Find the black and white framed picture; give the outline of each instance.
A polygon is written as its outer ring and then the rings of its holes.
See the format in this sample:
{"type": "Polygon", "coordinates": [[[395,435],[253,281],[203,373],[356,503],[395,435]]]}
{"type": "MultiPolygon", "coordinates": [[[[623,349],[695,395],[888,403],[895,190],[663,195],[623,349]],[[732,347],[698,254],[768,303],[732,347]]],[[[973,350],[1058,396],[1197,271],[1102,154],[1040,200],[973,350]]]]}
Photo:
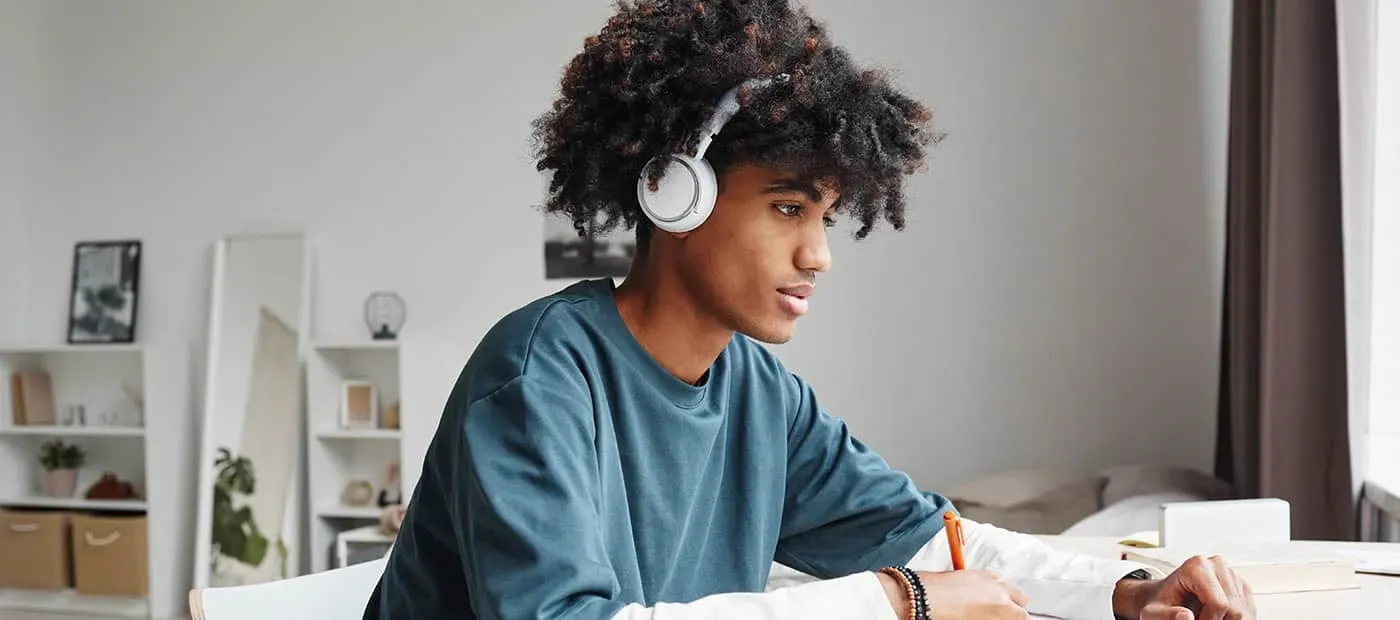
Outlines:
{"type": "Polygon", "coordinates": [[[546,279],[584,279],[602,277],[620,278],[626,276],[635,254],[635,230],[617,227],[604,234],[597,234],[590,240],[580,236],[569,219],[560,216],[550,215],[545,218],[545,233],[544,246],[546,279]]]}
{"type": "Polygon", "coordinates": [[[141,259],[141,241],[88,241],[75,244],[68,327],[68,342],[72,344],[111,343],[134,343],[139,295],[139,279],[141,259]]]}

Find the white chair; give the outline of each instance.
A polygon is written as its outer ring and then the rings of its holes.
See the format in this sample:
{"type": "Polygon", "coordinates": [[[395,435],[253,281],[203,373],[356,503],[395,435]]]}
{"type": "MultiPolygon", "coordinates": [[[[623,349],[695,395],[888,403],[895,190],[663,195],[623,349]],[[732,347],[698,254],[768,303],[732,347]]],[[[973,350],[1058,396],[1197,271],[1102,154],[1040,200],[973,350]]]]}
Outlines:
{"type": "Polygon", "coordinates": [[[252,585],[195,589],[190,592],[189,601],[192,620],[302,620],[313,618],[320,620],[360,620],[386,563],[384,558],[346,567],[284,580],[252,585]]]}

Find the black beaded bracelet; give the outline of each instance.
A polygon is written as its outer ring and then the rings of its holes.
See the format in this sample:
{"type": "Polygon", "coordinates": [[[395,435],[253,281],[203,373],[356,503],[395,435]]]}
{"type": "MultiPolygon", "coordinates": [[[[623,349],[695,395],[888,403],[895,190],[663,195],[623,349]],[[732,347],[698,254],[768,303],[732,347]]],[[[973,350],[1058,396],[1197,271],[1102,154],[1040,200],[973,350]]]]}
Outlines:
{"type": "Polygon", "coordinates": [[[912,605],[915,611],[915,616],[916,620],[930,620],[931,614],[931,610],[927,598],[927,594],[921,580],[913,570],[900,565],[897,569],[909,582],[912,586],[914,591],[914,598],[912,605]]]}

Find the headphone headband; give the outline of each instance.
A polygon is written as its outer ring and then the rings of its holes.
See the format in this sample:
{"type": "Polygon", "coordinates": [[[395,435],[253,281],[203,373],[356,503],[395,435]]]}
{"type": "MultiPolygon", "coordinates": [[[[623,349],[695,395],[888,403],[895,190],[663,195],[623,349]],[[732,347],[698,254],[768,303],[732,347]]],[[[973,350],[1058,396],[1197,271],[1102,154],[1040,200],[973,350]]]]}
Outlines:
{"type": "Polygon", "coordinates": [[[788,74],[779,74],[773,77],[763,78],[751,78],[727,91],[720,99],[712,116],[702,127],[701,139],[694,156],[701,160],[714,138],[741,108],[738,99],[738,93],[745,88],[755,89],[764,88],[776,83],[786,83],[789,78],[788,74]]]}
{"type": "Polygon", "coordinates": [[[777,83],[784,83],[790,78],[786,73],[771,77],[749,79],[727,91],[720,99],[713,114],[701,128],[701,136],[694,155],[678,153],[655,157],[644,167],[637,184],[637,198],[642,211],[653,224],[662,229],[673,232],[687,232],[700,226],[708,217],[717,199],[718,185],[714,170],[703,158],[713,140],[740,109],[738,94],[743,88],[758,89],[777,83]],[[651,189],[648,182],[649,174],[657,166],[663,167],[660,185],[655,189],[651,189]]]}

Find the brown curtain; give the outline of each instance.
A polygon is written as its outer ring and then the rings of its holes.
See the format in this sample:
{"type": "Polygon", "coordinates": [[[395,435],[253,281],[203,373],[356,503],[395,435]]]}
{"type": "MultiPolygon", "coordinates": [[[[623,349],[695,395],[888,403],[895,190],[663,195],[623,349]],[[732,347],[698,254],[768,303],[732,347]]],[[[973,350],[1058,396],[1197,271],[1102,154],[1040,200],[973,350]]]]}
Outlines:
{"type": "Polygon", "coordinates": [[[1216,475],[1233,483],[1240,497],[1275,497],[1290,501],[1294,539],[1353,539],[1355,535],[1348,436],[1338,64],[1335,5],[1331,0],[1234,0],[1229,131],[1226,263],[1216,475]]]}

